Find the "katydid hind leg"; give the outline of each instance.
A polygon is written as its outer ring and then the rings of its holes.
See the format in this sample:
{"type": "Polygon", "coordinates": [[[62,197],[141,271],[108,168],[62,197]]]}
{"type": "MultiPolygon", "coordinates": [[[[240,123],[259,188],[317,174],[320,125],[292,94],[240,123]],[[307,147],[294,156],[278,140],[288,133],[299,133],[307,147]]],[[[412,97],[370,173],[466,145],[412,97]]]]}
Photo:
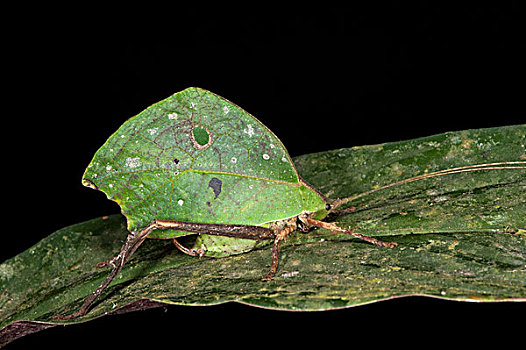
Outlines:
{"type": "Polygon", "coordinates": [[[54,319],[59,320],[71,320],[86,315],[95,301],[109,285],[121,270],[124,265],[142,243],[153,230],[156,227],[152,224],[147,227],[143,230],[136,234],[129,234],[118,255],[111,259],[98,264],[98,266],[112,265],[112,269],[107,277],[99,286],[96,290],[85,299],[81,307],[77,311],[65,316],[55,316],[54,319]]]}
{"type": "MultiPolygon", "coordinates": [[[[273,239],[275,235],[274,231],[264,227],[243,225],[207,224],[160,220],[156,219],[149,225],[138,233],[133,234],[129,234],[119,253],[116,257],[100,263],[96,266],[103,267],[108,265],[112,266],[112,270],[108,276],[93,293],[88,296],[78,311],[66,316],[55,316],[55,320],[69,320],[83,316],[88,312],[94,302],[109,285],[121,270],[124,265],[127,261],[153,230],[158,229],[165,229],[180,230],[192,233],[208,233],[215,236],[227,238],[239,238],[236,240],[248,240],[253,241],[273,239]]],[[[204,249],[189,249],[183,246],[174,239],[175,246],[184,252],[194,256],[201,256],[205,253],[204,249]]]]}
{"type": "Polygon", "coordinates": [[[119,255],[109,259],[98,263],[95,265],[99,268],[103,268],[107,266],[116,267],[116,262],[118,261],[119,257],[119,255]]]}

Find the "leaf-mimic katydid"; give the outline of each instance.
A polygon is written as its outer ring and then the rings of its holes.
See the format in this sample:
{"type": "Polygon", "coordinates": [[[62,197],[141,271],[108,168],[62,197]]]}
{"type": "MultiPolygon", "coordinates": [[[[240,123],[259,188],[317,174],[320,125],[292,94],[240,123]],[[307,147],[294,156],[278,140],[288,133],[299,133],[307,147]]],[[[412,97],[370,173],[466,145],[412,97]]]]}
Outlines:
{"type": "MultiPolygon", "coordinates": [[[[345,214],[353,209],[338,209],[356,197],[332,200],[305,182],[299,175],[287,151],[279,139],[259,121],[236,105],[208,91],[197,88],[188,88],[148,108],[123,124],[96,153],[83,176],[83,184],[103,192],[119,204],[127,222],[130,233],[117,256],[98,265],[112,267],[110,274],[86,300],[79,310],[71,315],[56,317],[65,320],[85,315],[94,301],[110,283],[133,253],[147,238],[170,239],[183,253],[200,257],[204,256],[219,257],[246,252],[254,248],[258,241],[273,240],[270,271],[262,278],[265,282],[274,277],[278,269],[280,243],[297,230],[307,232],[316,226],[347,234],[381,247],[395,247],[397,243],[380,241],[374,238],[342,228],[330,222],[323,221],[329,214],[336,216],[345,214]],[[186,235],[197,235],[195,245],[190,248],[184,246],[176,239],[186,235]]],[[[515,161],[467,166],[428,173],[369,191],[362,195],[410,182],[454,173],[498,169],[526,169],[525,161],[515,161]]]]}

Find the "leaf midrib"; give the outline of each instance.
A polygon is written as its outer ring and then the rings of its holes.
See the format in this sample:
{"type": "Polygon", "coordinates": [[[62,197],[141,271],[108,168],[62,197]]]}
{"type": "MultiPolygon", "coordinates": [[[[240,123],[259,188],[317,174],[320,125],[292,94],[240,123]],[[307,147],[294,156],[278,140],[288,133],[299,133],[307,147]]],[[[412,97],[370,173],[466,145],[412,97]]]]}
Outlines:
{"type": "MultiPolygon", "coordinates": [[[[276,183],[288,185],[295,187],[302,187],[298,176],[298,182],[296,183],[291,182],[284,180],[274,179],[252,175],[241,174],[237,173],[215,170],[206,170],[194,169],[190,168],[182,170],[178,169],[160,168],[148,168],[150,169],[145,169],[130,171],[117,171],[112,173],[111,176],[123,174],[131,174],[149,171],[179,171],[179,174],[169,181],[174,181],[187,172],[207,174],[212,174],[233,176],[267,181],[268,182],[276,183]]],[[[106,180],[109,176],[99,178],[106,180]]],[[[82,180],[86,180],[93,181],[85,177],[82,180]]],[[[299,174],[296,171],[296,176],[299,174]]]]}

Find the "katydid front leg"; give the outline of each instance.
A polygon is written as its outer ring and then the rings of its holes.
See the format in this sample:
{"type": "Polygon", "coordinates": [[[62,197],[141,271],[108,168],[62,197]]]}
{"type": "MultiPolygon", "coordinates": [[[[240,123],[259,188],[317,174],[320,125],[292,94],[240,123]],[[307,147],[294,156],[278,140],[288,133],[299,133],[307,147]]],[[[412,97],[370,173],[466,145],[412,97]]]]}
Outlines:
{"type": "Polygon", "coordinates": [[[279,247],[281,242],[285,240],[289,235],[297,229],[296,218],[289,221],[285,227],[277,231],[271,253],[271,265],[270,270],[268,274],[262,278],[262,281],[265,282],[270,280],[276,275],[279,263],[279,247]]]}
{"type": "Polygon", "coordinates": [[[387,242],[381,241],[372,237],[368,236],[348,230],[340,227],[333,223],[325,222],[317,220],[310,218],[306,218],[305,220],[308,225],[327,229],[336,232],[344,233],[365,241],[369,243],[373,244],[377,246],[384,247],[394,248],[398,244],[395,242],[387,242]]]}

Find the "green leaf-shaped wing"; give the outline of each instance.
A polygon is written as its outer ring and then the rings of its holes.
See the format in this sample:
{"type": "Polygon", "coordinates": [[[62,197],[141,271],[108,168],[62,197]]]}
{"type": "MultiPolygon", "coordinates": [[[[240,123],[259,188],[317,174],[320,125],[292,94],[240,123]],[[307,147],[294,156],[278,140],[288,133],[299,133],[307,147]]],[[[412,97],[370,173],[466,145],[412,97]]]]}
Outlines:
{"type": "MultiPolygon", "coordinates": [[[[325,203],[316,195],[305,196],[305,189],[285,148],[276,136],[255,118],[234,104],[208,91],[197,88],[188,88],[148,108],[123,124],[96,153],[83,178],[83,184],[99,189],[120,205],[123,213],[128,218],[128,228],[132,231],[147,225],[154,219],[174,220],[192,222],[260,225],[299,214],[302,210],[317,209],[325,203]]],[[[153,237],[171,237],[182,233],[157,231],[153,233],[153,237]]]]}

